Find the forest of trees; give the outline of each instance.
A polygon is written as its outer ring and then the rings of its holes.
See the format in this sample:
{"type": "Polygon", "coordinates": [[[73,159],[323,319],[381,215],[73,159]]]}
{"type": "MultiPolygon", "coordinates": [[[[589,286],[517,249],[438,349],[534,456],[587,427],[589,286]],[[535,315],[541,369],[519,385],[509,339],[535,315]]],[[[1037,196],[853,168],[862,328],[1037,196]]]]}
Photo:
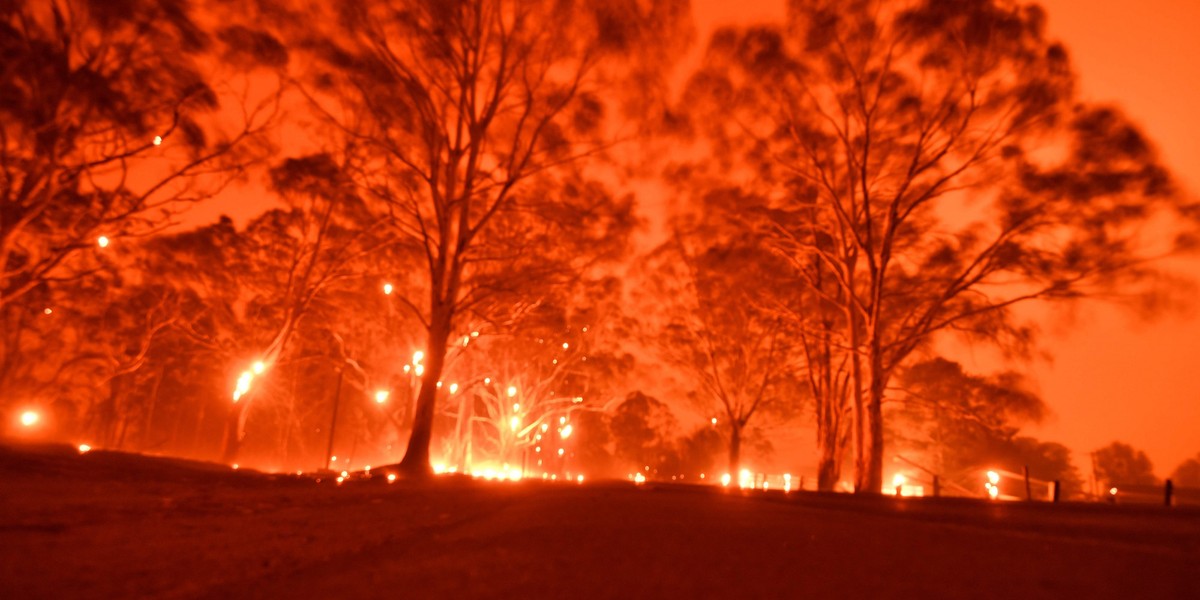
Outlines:
{"type": "MultiPolygon", "coordinates": [[[[1037,326],[1019,308],[1034,302],[1073,303],[1119,288],[1127,298],[1158,294],[1154,257],[1192,248],[1200,210],[1179,193],[1151,144],[1119,109],[1081,100],[1067,49],[1048,36],[1042,8],[1013,0],[792,0],[784,22],[698,34],[687,0],[413,0],[331,1],[48,0],[0,3],[0,406],[5,415],[38,409],[45,437],[289,470],[394,462],[411,478],[483,464],[563,475],[691,477],[733,472],[769,455],[778,432],[813,431],[816,446],[779,462],[808,465],[818,488],[879,493],[895,454],[966,489],[988,465],[1062,481],[1070,495],[1088,490],[1066,447],[1020,434],[1050,411],[1020,371],[1038,351],[1037,326]],[[946,340],[996,349],[1006,365],[996,373],[972,373],[944,351],[946,340]],[[231,195],[245,205],[238,214],[185,228],[190,208],[231,195]]],[[[1093,454],[1092,480],[1155,481],[1147,457],[1118,443],[1093,454]]],[[[1176,477],[1200,486],[1200,458],[1179,466],[1176,477]]]]}

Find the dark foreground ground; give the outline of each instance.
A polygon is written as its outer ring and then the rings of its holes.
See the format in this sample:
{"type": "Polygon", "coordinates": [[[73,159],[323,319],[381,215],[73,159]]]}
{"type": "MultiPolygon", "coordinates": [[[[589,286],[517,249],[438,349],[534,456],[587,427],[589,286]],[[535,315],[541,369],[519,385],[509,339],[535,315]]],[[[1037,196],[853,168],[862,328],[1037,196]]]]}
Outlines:
{"type": "Polygon", "coordinates": [[[874,499],[814,494],[744,494],[703,488],[605,483],[578,485],[482,482],[448,478],[425,484],[354,481],[341,486],[299,477],[270,476],[205,464],[97,451],[81,456],[71,448],[0,445],[0,598],[354,598],[574,597],[877,598],[1200,598],[1200,510],[1092,505],[1035,505],[954,500],[874,499]]]}

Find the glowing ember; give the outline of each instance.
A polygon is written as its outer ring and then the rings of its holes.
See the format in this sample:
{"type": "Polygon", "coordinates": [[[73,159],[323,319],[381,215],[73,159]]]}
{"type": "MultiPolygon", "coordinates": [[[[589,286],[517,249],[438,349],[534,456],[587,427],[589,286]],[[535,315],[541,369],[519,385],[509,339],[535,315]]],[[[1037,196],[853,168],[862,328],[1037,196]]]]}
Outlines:
{"type": "Polygon", "coordinates": [[[385,403],[389,396],[389,392],[385,390],[379,390],[375,392],[374,398],[376,403],[381,404],[385,403]]]}
{"type": "Polygon", "coordinates": [[[53,311],[52,309],[47,307],[47,308],[44,309],[44,314],[49,315],[53,313],[53,311]]]}
{"type": "Polygon", "coordinates": [[[510,420],[510,428],[515,432],[519,428],[520,424],[520,418],[514,415],[510,420]]]}
{"type": "Polygon", "coordinates": [[[162,137],[156,135],[153,140],[153,145],[157,146],[161,145],[163,141],[162,137]]]}
{"type": "Polygon", "coordinates": [[[582,484],[584,480],[584,476],[581,474],[576,477],[578,483],[582,484]]]}
{"type": "Polygon", "coordinates": [[[902,474],[898,473],[893,477],[892,483],[894,487],[900,487],[906,484],[907,480],[906,476],[902,474]]]}
{"type": "Polygon", "coordinates": [[[393,285],[390,283],[385,283],[383,286],[383,291],[385,295],[390,295],[393,291],[393,285]]]}
{"type": "Polygon", "coordinates": [[[509,386],[507,389],[507,393],[508,397],[514,397],[517,393],[518,389],[514,386],[509,386]]]}
{"type": "Polygon", "coordinates": [[[449,393],[454,395],[457,391],[459,387],[457,383],[452,383],[449,387],[449,393]]]}
{"type": "Polygon", "coordinates": [[[235,463],[231,465],[231,466],[233,470],[237,470],[240,468],[239,465],[240,464],[235,463]]]}
{"type": "Polygon", "coordinates": [[[560,434],[563,439],[568,438],[571,434],[573,430],[572,425],[568,424],[560,429],[560,434]]]}
{"type": "Polygon", "coordinates": [[[1109,490],[1109,494],[1113,496],[1117,495],[1119,489],[1115,487],[1111,487],[1109,490]]]}
{"type": "Polygon", "coordinates": [[[731,482],[731,475],[728,473],[724,473],[721,478],[721,482],[722,486],[728,487],[731,482]]]}
{"type": "Polygon", "coordinates": [[[97,238],[97,243],[100,248],[105,248],[109,246],[110,241],[108,237],[102,235],[97,238]]]}
{"type": "Polygon", "coordinates": [[[639,472],[634,475],[634,480],[636,484],[643,484],[646,480],[646,479],[642,473],[639,472]]]}
{"type": "Polygon", "coordinates": [[[394,474],[388,474],[387,476],[387,480],[389,484],[394,483],[396,479],[396,475],[394,474]]]}
{"type": "Polygon", "coordinates": [[[80,454],[84,454],[90,451],[91,450],[91,446],[87,444],[80,444],[78,447],[78,451],[80,454]]]}
{"type": "Polygon", "coordinates": [[[999,474],[995,471],[988,470],[986,475],[989,482],[994,485],[998,484],[1000,478],[999,474]]]}
{"type": "Polygon", "coordinates": [[[40,419],[40,414],[32,410],[26,410],[20,416],[20,423],[26,427],[31,427],[37,424],[40,419]]]}

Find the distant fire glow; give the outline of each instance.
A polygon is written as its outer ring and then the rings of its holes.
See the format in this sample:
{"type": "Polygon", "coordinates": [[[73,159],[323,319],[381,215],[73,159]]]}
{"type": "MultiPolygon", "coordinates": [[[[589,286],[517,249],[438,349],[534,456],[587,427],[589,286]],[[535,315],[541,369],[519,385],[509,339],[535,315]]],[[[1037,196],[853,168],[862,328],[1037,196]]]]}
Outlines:
{"type": "Polygon", "coordinates": [[[27,410],[22,412],[19,418],[21,425],[25,427],[31,427],[37,424],[40,420],[40,416],[38,412],[31,410],[27,410]]]}
{"type": "Polygon", "coordinates": [[[80,444],[77,449],[80,454],[85,454],[92,449],[90,445],[86,444],[80,444]]]}

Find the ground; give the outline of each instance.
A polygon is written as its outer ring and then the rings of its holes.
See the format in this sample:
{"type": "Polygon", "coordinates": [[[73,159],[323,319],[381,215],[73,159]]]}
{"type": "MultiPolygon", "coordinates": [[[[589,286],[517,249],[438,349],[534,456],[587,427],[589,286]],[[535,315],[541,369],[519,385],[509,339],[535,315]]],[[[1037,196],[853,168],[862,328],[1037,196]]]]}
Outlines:
{"type": "Polygon", "coordinates": [[[216,465],[95,450],[81,456],[73,447],[0,444],[0,598],[218,598],[721,597],[1174,598],[1197,597],[1200,569],[1200,510],[1184,508],[854,497],[846,495],[744,492],[705,487],[601,482],[578,485],[440,478],[427,483],[354,480],[339,485],[328,477],[268,475],[216,465]]]}

